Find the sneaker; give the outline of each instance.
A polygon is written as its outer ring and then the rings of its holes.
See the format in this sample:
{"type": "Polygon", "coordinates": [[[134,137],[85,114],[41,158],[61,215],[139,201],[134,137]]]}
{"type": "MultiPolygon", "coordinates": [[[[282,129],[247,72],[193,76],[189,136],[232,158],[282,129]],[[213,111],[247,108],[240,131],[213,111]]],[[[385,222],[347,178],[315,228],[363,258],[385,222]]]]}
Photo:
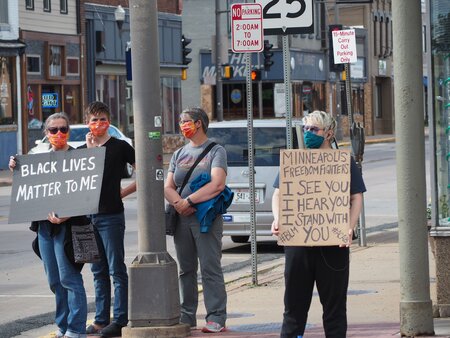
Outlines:
{"type": "Polygon", "coordinates": [[[116,323],[113,322],[103,328],[100,332],[101,337],[107,338],[112,337],[120,337],[122,336],[121,332],[122,326],[116,323]]]}
{"type": "Polygon", "coordinates": [[[205,333],[216,333],[223,332],[226,330],[224,326],[222,326],[218,323],[210,321],[206,323],[206,325],[202,328],[202,332],[205,333]]]}

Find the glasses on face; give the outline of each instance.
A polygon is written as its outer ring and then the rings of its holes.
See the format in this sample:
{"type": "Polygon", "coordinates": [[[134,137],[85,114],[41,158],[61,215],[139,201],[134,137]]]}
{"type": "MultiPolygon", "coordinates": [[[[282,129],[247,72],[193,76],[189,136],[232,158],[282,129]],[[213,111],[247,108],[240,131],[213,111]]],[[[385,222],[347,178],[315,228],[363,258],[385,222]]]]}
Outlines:
{"type": "Polygon", "coordinates": [[[51,134],[55,134],[59,131],[64,134],[68,133],[69,129],[70,128],[65,126],[63,127],[51,127],[47,128],[48,132],[51,134]]]}
{"type": "Polygon", "coordinates": [[[321,130],[323,130],[323,128],[321,128],[314,126],[303,125],[302,127],[303,131],[303,132],[310,131],[316,134],[317,133],[321,130]]]}
{"type": "Polygon", "coordinates": [[[197,122],[193,120],[180,120],[179,123],[179,125],[182,125],[189,122],[195,122],[193,123],[197,122]]]}

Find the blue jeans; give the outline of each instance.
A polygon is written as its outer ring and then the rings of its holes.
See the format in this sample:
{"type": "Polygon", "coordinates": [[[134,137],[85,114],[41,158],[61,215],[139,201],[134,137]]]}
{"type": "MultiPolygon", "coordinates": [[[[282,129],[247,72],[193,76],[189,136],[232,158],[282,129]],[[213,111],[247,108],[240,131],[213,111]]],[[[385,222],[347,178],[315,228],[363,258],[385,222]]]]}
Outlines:
{"type": "Polygon", "coordinates": [[[66,225],[55,225],[60,228],[59,233],[52,237],[51,233],[52,227],[48,222],[40,222],[38,233],[39,248],[50,288],[55,295],[56,307],[55,321],[61,333],[69,337],[78,338],[85,337],[87,313],[87,303],[85,290],[81,273],[68,259],[64,251],[64,241],[66,230],[66,225]]]}
{"type": "Polygon", "coordinates": [[[95,297],[96,308],[95,323],[103,325],[109,324],[110,320],[111,294],[111,283],[110,276],[112,277],[114,286],[114,295],[113,322],[122,326],[126,326],[128,322],[128,280],[127,269],[124,261],[125,257],[124,245],[125,223],[124,212],[114,214],[97,214],[91,216],[91,221],[97,231],[99,248],[101,259],[100,261],[91,265],[91,270],[94,276],[95,297]]]}

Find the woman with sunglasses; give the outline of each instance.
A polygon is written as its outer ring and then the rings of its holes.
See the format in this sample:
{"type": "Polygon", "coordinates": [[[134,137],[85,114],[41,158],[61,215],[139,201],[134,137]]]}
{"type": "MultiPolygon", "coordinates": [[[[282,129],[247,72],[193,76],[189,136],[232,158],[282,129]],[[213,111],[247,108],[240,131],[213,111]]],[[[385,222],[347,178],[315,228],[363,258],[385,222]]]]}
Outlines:
{"type": "MultiPolygon", "coordinates": [[[[33,221],[30,229],[37,232],[37,241],[33,242],[33,249],[42,260],[50,289],[55,295],[56,305],[55,322],[58,327],[55,337],[85,338],[86,334],[87,304],[86,294],[81,273],[83,265],[76,263],[66,255],[67,242],[66,237],[66,232],[70,231],[70,223],[74,222],[74,218],[61,218],[51,211],[46,220],[33,221]]],[[[51,151],[66,151],[74,149],[68,145],[69,129],[69,121],[66,113],[54,113],[46,119],[44,132],[51,145],[51,151]]],[[[9,167],[12,171],[16,166],[15,158],[10,156],[9,167]]]]}
{"type": "MultiPolygon", "coordinates": [[[[285,246],[285,283],[283,323],[280,338],[291,338],[303,336],[313,293],[315,283],[323,309],[323,324],[326,338],[345,338],[347,329],[346,301],[349,278],[349,249],[354,229],[357,223],[362,206],[363,194],[366,190],[363,179],[355,161],[351,157],[350,176],[350,226],[348,234],[349,238],[348,244],[337,246],[316,246],[312,247],[300,246],[285,246]]],[[[336,121],[331,114],[321,111],[314,111],[303,118],[304,144],[307,149],[332,150],[336,128],[336,121]]],[[[272,235],[279,236],[279,174],[273,185],[275,189],[272,198],[272,210],[274,218],[272,225],[272,235]]]]}

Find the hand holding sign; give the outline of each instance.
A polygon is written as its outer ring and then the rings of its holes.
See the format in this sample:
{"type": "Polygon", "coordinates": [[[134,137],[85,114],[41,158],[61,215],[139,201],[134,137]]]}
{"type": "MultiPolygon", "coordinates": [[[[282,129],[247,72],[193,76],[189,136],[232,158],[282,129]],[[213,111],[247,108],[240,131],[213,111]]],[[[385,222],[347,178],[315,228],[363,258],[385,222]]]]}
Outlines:
{"type": "Polygon", "coordinates": [[[59,151],[40,154],[18,156],[10,161],[10,167],[14,169],[9,223],[18,223],[26,221],[49,219],[53,224],[66,217],[97,213],[103,175],[105,152],[105,147],[82,149],[67,151],[59,151]]]}
{"type": "Polygon", "coordinates": [[[279,241],[279,245],[294,246],[308,246],[349,245],[350,211],[350,152],[345,150],[283,150],[280,156],[279,241]]]}

